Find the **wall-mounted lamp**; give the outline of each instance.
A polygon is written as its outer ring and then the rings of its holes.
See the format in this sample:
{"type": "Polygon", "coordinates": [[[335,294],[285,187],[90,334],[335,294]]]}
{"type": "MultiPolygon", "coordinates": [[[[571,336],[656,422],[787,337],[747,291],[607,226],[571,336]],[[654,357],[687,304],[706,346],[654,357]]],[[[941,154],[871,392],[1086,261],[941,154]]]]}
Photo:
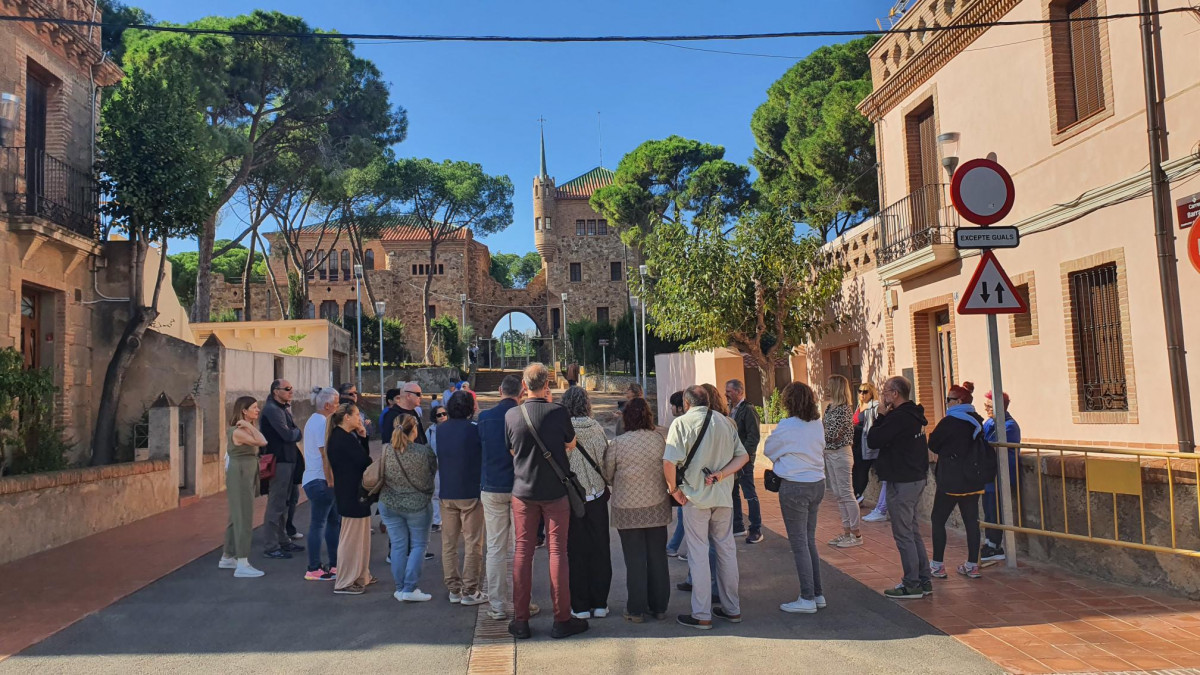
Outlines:
{"type": "Polygon", "coordinates": [[[14,143],[21,100],[17,95],[3,91],[0,95],[0,147],[10,146],[14,143]]]}
{"type": "Polygon", "coordinates": [[[947,172],[948,176],[952,177],[956,169],[959,162],[959,158],[958,154],[960,135],[958,132],[948,132],[939,135],[936,140],[941,151],[942,161],[943,166],[947,172]]]}

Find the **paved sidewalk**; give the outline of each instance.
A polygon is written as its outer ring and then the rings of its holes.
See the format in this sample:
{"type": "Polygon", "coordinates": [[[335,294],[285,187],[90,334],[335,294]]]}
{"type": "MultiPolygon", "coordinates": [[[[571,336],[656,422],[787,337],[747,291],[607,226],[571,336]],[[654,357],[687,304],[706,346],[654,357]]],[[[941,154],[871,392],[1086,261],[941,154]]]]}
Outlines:
{"type": "MultiPolygon", "coordinates": [[[[228,500],[223,492],[184,507],[168,511],[0,566],[0,626],[0,662],[60,631],[83,618],[106,607],[223,545],[228,500]]],[[[261,523],[266,499],[262,497],[256,500],[254,522],[261,523]]]]}
{"type": "MultiPolygon", "coordinates": [[[[951,531],[945,561],[951,578],[935,581],[935,595],[921,600],[893,601],[1012,673],[1046,673],[1153,670],[1183,668],[1200,669],[1200,603],[1154,591],[1085,578],[1050,565],[1022,563],[1016,571],[998,565],[984,569],[982,579],[969,579],[954,572],[966,556],[965,538],[951,531]]],[[[901,565],[888,523],[863,523],[864,546],[840,550],[822,543],[821,560],[878,592],[898,583],[901,565]]],[[[836,505],[827,495],[821,510],[817,538],[824,543],[843,531],[836,505]]],[[[765,525],[781,535],[785,532],[775,494],[760,489],[765,525]]],[[[927,547],[933,544],[928,524],[923,529],[927,547]]]]}

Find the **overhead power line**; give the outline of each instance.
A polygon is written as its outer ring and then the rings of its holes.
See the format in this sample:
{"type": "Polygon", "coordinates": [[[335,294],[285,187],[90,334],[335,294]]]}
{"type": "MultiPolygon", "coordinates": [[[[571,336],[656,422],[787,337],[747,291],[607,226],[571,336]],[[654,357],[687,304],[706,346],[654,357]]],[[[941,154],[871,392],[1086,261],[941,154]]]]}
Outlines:
{"type": "MultiPolygon", "coordinates": [[[[125,29],[178,33],[192,35],[212,35],[245,38],[344,40],[503,43],[626,43],[685,42],[736,40],[763,40],[789,38],[850,37],[870,35],[932,33],[1007,26],[1041,25],[1112,20],[1184,13],[1200,14],[1200,9],[1193,7],[1180,7],[1148,12],[1126,12],[1086,18],[1070,17],[957,24],[908,28],[848,30],[823,30],[750,33],[671,35],[534,36],[480,35],[419,35],[319,32],[296,33],[292,32],[248,31],[168,25],[126,24],[125,29]]],[[[0,16],[0,22],[31,23],[93,28],[104,26],[103,22],[50,17],[0,16]]]]}

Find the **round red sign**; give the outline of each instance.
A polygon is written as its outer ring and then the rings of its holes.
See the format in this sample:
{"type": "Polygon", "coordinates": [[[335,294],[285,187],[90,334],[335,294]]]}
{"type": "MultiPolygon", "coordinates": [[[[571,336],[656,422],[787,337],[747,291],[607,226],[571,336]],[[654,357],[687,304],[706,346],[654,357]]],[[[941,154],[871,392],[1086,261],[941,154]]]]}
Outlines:
{"type": "Polygon", "coordinates": [[[999,222],[1011,211],[1015,196],[1013,181],[1007,171],[996,162],[986,159],[974,159],[962,164],[954,174],[951,184],[952,203],[962,218],[974,224],[987,226],[999,222]]]}
{"type": "Polygon", "coordinates": [[[1187,248],[1189,260],[1195,269],[1200,273],[1200,221],[1191,226],[1187,242],[1187,248]]]}

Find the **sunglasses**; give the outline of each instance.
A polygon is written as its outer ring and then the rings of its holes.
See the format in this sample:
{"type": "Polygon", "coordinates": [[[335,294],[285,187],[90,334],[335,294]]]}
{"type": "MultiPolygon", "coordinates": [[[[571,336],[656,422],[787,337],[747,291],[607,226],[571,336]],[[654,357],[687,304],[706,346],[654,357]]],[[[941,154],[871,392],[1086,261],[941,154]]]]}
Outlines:
{"type": "Polygon", "coordinates": [[[280,387],[275,390],[280,391],[285,391],[289,392],[293,391],[293,387],[280,387]]]}
{"type": "Polygon", "coordinates": [[[866,389],[860,389],[859,392],[861,394],[869,394],[870,392],[870,390],[866,389]]]}
{"type": "Polygon", "coordinates": [[[438,412],[440,413],[435,414],[435,419],[447,418],[447,413],[442,412],[438,412]]]}
{"type": "Polygon", "coordinates": [[[423,393],[418,391],[416,392],[408,390],[404,390],[404,392],[403,393],[411,395],[420,397],[423,393]]]}

